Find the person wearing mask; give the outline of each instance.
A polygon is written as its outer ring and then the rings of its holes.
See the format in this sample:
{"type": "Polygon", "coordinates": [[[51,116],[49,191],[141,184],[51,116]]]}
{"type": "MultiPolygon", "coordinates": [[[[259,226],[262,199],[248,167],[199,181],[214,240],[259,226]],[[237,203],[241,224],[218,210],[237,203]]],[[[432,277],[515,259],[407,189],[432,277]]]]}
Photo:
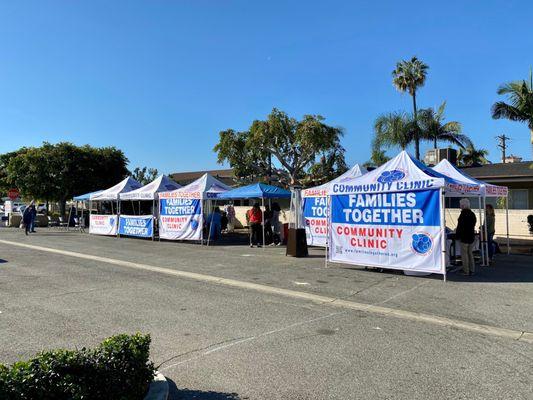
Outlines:
{"type": "Polygon", "coordinates": [[[206,224],[209,230],[209,240],[216,241],[220,237],[221,231],[221,221],[222,217],[221,212],[219,207],[215,207],[213,213],[209,214],[206,220],[206,224]]]}
{"type": "Polygon", "coordinates": [[[477,220],[475,215],[470,208],[470,203],[468,199],[464,198],[460,200],[461,212],[458,221],[456,232],[456,238],[461,242],[461,257],[463,269],[462,275],[473,275],[475,272],[475,265],[473,253],[473,244],[475,240],[475,228],[477,220]]]}
{"type": "Polygon", "coordinates": [[[250,247],[254,247],[254,244],[261,248],[262,230],[263,214],[260,208],[259,203],[254,203],[253,207],[246,212],[246,218],[250,228],[250,247]]]}
{"type": "Polygon", "coordinates": [[[490,204],[486,204],[486,219],[487,239],[488,253],[489,261],[493,261],[492,260],[495,250],[494,236],[495,234],[495,212],[493,206],[490,204]]]}

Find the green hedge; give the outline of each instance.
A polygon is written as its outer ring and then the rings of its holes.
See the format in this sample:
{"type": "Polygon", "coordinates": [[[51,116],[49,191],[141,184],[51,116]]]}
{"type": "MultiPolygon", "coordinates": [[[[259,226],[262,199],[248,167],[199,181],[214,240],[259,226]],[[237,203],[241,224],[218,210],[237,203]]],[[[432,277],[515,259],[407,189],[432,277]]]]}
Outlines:
{"type": "Polygon", "coordinates": [[[4,400],[68,400],[107,400],[111,399],[124,400],[142,400],[153,378],[154,366],[149,360],[150,335],[128,335],[122,334],[107,339],[94,349],[44,351],[29,361],[17,362],[10,367],[0,364],[0,399],[4,400]]]}

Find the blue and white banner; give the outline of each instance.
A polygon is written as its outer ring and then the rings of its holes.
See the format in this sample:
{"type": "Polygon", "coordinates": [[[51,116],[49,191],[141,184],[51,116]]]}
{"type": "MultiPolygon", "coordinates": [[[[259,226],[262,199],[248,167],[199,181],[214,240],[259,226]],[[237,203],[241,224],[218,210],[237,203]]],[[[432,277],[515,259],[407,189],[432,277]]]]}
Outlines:
{"type": "Polygon", "coordinates": [[[124,215],[119,215],[119,229],[118,234],[126,236],[134,236],[138,237],[149,238],[153,236],[153,216],[151,215],[134,216],[124,215]]]}
{"type": "Polygon", "coordinates": [[[305,221],[306,236],[307,244],[311,246],[326,246],[327,236],[327,197],[307,197],[303,199],[303,214],[305,221]]]}
{"type": "Polygon", "coordinates": [[[441,227],[440,190],[423,190],[392,193],[374,193],[339,195],[331,196],[331,243],[329,254],[330,260],[358,265],[425,272],[444,273],[444,266],[442,260],[442,242],[444,238],[441,227]]]}
{"type": "Polygon", "coordinates": [[[160,238],[174,240],[202,240],[202,235],[203,224],[202,203],[201,199],[185,198],[160,198],[160,205],[159,228],[159,234],[160,238]]]}
{"type": "Polygon", "coordinates": [[[90,234],[105,235],[115,236],[117,232],[117,215],[104,215],[90,214],[89,232],[90,234]]]}

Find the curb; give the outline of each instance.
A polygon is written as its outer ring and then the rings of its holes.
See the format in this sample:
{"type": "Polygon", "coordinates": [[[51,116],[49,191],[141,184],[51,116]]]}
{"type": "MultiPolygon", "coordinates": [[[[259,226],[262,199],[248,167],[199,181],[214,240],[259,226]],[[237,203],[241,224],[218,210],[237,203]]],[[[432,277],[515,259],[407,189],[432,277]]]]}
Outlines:
{"type": "Polygon", "coordinates": [[[144,398],[144,400],[167,400],[169,393],[169,385],[165,377],[160,372],[156,371],[154,375],[154,379],[150,385],[148,392],[144,398]]]}

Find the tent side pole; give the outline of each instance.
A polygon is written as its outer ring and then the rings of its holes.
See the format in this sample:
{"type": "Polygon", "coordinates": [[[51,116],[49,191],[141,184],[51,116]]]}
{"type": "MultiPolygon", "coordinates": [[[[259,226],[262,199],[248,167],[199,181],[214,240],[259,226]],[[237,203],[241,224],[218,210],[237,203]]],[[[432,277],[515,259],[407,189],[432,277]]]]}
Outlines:
{"type": "Polygon", "coordinates": [[[328,268],[329,244],[330,240],[331,227],[330,224],[331,220],[330,217],[331,213],[330,206],[330,196],[326,194],[326,236],[325,257],[325,268],[328,268]]]}
{"type": "MultiPolygon", "coordinates": [[[[210,244],[211,231],[214,217],[214,207],[212,204],[211,209],[212,207],[211,214],[211,220],[209,224],[209,229],[208,233],[207,246],[211,245],[210,244]]],[[[216,206],[216,198],[214,201],[214,205],[216,206]]]]}
{"type": "Polygon", "coordinates": [[[120,237],[120,233],[119,229],[120,225],[120,218],[121,206],[120,195],[118,195],[117,202],[117,224],[118,224],[117,228],[117,232],[116,234],[119,239],[120,237]]]}
{"type": "Polygon", "coordinates": [[[486,266],[490,266],[489,251],[488,229],[487,227],[487,217],[486,200],[486,196],[484,196],[483,199],[484,219],[484,230],[485,246],[486,262],[486,266]]]}
{"type": "Polygon", "coordinates": [[[442,187],[440,190],[440,202],[441,224],[441,232],[442,236],[441,245],[441,260],[443,272],[443,281],[446,282],[447,278],[447,270],[446,255],[447,243],[446,224],[445,207],[446,209],[445,197],[445,193],[442,187]]]}
{"type": "Polygon", "coordinates": [[[201,207],[200,214],[202,218],[201,238],[201,240],[200,238],[202,247],[204,244],[204,237],[203,220],[203,214],[205,207],[205,200],[203,199],[201,199],[200,202],[201,207]]]}
{"type": "Polygon", "coordinates": [[[478,196],[478,204],[480,231],[480,242],[481,262],[481,266],[486,266],[485,260],[484,247],[484,240],[486,240],[487,239],[483,237],[482,232],[482,228],[481,228],[483,221],[482,216],[481,205],[481,196],[478,196]]]}
{"type": "Polygon", "coordinates": [[[265,208],[265,204],[264,197],[262,197],[262,204],[263,208],[262,215],[262,227],[263,251],[265,248],[265,214],[264,210],[265,208]]]}
{"type": "Polygon", "coordinates": [[[506,198],[506,231],[507,249],[507,255],[511,254],[510,253],[510,247],[509,228],[509,209],[508,204],[509,200],[508,199],[509,195],[507,193],[506,198]]]}
{"type": "Polygon", "coordinates": [[[155,213],[156,215],[155,208],[155,194],[154,197],[152,200],[152,241],[156,240],[155,239],[155,213]]]}

